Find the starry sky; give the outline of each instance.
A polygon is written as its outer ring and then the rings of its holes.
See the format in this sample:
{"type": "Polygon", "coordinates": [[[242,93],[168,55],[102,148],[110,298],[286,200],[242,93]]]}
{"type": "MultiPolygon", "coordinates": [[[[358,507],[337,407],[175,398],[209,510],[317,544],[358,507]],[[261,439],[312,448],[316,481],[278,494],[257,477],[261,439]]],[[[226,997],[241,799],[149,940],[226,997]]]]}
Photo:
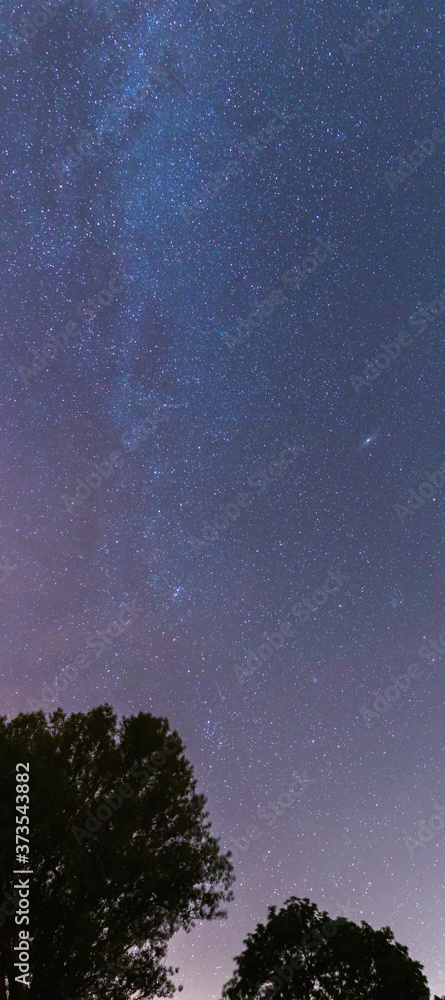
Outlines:
{"type": "Polygon", "coordinates": [[[443,16],[441,0],[371,6],[346,0],[253,0],[196,3],[131,0],[51,4],[51,18],[35,0],[28,6],[0,2],[2,159],[0,165],[1,379],[1,710],[9,717],[41,704],[81,712],[108,700],[120,715],[147,711],[166,717],[182,736],[222,848],[232,850],[237,882],[227,918],[175,936],[167,958],[179,966],[184,1000],[217,1000],[247,933],[291,895],[307,896],[328,913],[391,928],[425,969],[432,992],[445,993],[443,890],[445,839],[438,808],[445,806],[443,737],[445,428],[442,377],[445,334],[443,16]]]}

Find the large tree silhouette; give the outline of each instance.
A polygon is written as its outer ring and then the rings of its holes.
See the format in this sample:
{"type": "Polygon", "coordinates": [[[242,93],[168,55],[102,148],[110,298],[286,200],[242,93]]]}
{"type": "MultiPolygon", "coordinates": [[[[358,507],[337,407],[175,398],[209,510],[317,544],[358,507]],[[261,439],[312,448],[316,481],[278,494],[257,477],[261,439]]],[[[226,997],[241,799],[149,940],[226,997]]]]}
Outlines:
{"type": "Polygon", "coordinates": [[[192,767],[186,760],[178,733],[168,734],[168,721],[142,712],[119,723],[109,704],[68,717],[60,708],[47,719],[43,712],[24,714],[9,722],[0,718],[0,815],[2,835],[0,843],[0,1000],[57,1000],[116,1000],[173,996],[172,968],[162,965],[170,938],[180,928],[187,930],[197,921],[226,916],[219,904],[232,899],[233,868],[227,855],[219,854],[219,841],[210,835],[204,796],[196,794],[192,767]],[[15,852],[15,779],[17,763],[29,763],[30,893],[30,987],[16,982],[18,934],[14,869],[20,868],[15,852]]]}
{"type": "Polygon", "coordinates": [[[306,898],[291,897],[277,914],[275,906],[270,906],[267,925],[258,924],[256,930],[247,936],[243,953],[236,958],[237,968],[232,978],[223,989],[224,1000],[282,1000],[390,1000],[430,1000],[430,993],[420,964],[409,957],[407,948],[397,943],[389,926],[377,931],[363,920],[360,926],[343,918],[331,919],[306,898]]]}

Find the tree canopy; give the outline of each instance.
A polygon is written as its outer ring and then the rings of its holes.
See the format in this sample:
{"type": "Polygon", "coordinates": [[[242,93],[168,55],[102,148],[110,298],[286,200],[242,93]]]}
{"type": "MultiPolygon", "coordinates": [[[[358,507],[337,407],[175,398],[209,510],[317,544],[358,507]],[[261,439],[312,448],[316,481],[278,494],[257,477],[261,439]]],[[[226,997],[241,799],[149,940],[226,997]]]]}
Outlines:
{"type": "Polygon", "coordinates": [[[59,708],[47,720],[43,712],[23,714],[8,722],[0,717],[0,810],[2,837],[0,844],[0,1000],[49,1000],[95,1000],[100,997],[118,1000],[173,996],[172,973],[179,971],[163,965],[169,940],[178,929],[189,930],[197,920],[210,920],[227,916],[219,905],[232,899],[233,868],[228,855],[219,853],[219,841],[210,835],[204,796],[196,793],[196,782],[178,733],[169,733],[168,721],[142,712],[119,722],[108,704],[85,713],[67,715],[59,708]],[[18,891],[13,887],[18,867],[15,850],[15,780],[17,763],[29,763],[30,893],[30,988],[16,981],[18,891]]]}
{"type": "Polygon", "coordinates": [[[430,1000],[430,992],[420,964],[409,957],[408,949],[395,941],[393,932],[388,926],[377,931],[364,921],[360,925],[341,917],[332,920],[325,911],[321,912],[311,900],[291,897],[277,913],[275,906],[270,906],[266,925],[258,924],[255,931],[247,936],[243,953],[236,957],[237,968],[232,978],[223,988],[224,1000],[290,1000],[396,1000],[430,1000]]]}

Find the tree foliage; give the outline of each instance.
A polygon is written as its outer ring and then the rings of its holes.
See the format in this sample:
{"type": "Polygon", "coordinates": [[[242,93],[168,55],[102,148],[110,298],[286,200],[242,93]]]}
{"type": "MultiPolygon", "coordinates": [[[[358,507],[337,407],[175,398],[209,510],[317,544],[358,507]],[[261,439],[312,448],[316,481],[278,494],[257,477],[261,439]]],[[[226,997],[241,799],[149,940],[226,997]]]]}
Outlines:
{"type": "Polygon", "coordinates": [[[226,917],[219,904],[232,900],[234,875],[229,856],[219,854],[219,841],[210,835],[204,796],[196,794],[192,767],[186,760],[178,733],[168,734],[168,721],[142,712],[118,722],[109,704],[68,717],[60,708],[47,719],[43,712],[22,714],[9,722],[0,718],[0,812],[2,835],[0,846],[0,999],[59,1000],[120,1000],[173,996],[172,973],[179,971],[163,965],[169,940],[178,929],[190,930],[195,921],[226,917]],[[15,860],[15,783],[16,763],[30,763],[30,876],[30,989],[15,981],[13,950],[19,940],[14,908],[17,904],[13,871],[20,867],[15,860]],[[106,795],[114,796],[106,808],[106,795]]]}
{"type": "Polygon", "coordinates": [[[256,930],[247,936],[243,953],[236,958],[237,968],[232,978],[223,989],[223,1000],[269,1000],[272,996],[279,1000],[373,1000],[430,1000],[430,993],[420,964],[409,957],[407,948],[397,943],[389,926],[377,931],[363,920],[360,926],[342,917],[331,920],[325,911],[321,912],[306,898],[291,897],[277,914],[275,906],[270,906],[266,925],[258,924],[256,930]]]}

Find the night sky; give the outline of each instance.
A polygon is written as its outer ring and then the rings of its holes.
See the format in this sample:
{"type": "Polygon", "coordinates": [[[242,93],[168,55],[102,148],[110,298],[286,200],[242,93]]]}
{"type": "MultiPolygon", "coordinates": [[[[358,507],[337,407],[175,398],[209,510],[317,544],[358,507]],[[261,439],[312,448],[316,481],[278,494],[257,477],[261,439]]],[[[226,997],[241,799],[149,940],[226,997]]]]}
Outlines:
{"type": "Polygon", "coordinates": [[[443,409],[445,307],[444,206],[445,108],[442,83],[444,15],[441,0],[370,6],[348,0],[162,4],[132,0],[52,4],[50,20],[37,1],[28,7],[0,2],[2,157],[0,167],[1,328],[1,711],[10,716],[42,706],[82,712],[108,700],[119,715],[148,711],[166,717],[183,739],[222,849],[232,849],[237,880],[227,918],[175,936],[167,959],[179,966],[184,1000],[217,1000],[248,932],[291,895],[307,896],[328,913],[391,928],[425,969],[432,992],[445,993],[444,909],[445,806],[443,680],[445,657],[445,424],[443,409]]]}

